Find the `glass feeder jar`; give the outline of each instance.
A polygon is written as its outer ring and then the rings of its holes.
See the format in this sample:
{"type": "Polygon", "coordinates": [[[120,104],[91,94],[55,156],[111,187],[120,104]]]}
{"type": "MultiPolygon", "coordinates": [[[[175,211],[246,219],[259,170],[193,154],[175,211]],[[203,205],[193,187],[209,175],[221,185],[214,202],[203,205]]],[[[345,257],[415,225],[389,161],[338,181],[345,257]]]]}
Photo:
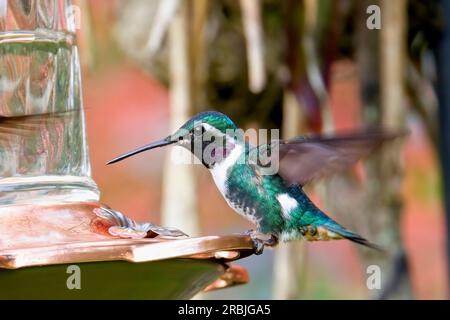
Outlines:
{"type": "Polygon", "coordinates": [[[67,0],[0,0],[0,211],[11,205],[71,202],[95,202],[99,200],[99,191],[91,176],[82,97],[79,54],[76,44],[76,32],[80,25],[80,9],[67,0]]]}

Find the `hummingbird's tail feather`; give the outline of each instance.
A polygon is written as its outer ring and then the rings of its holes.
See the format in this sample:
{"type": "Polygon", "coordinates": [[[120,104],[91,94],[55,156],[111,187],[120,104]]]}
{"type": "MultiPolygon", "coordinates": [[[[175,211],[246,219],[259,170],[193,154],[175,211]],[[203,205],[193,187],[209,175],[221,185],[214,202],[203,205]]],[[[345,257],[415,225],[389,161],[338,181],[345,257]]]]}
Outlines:
{"type": "MultiPolygon", "coordinates": [[[[298,211],[299,215],[294,217],[298,224],[295,226],[298,230],[302,238],[308,241],[321,241],[346,239],[364,246],[380,251],[386,251],[379,246],[370,242],[364,238],[344,227],[335,221],[316,206],[313,203],[306,195],[300,186],[296,185],[292,185],[290,189],[290,195],[296,199],[298,203],[298,211]]],[[[296,233],[285,232],[284,239],[291,240],[296,237],[296,233]]]]}
{"type": "Polygon", "coordinates": [[[340,237],[351,241],[356,243],[376,250],[381,252],[385,252],[385,249],[371,242],[357,234],[347,229],[330,219],[330,221],[323,225],[321,226],[324,228],[340,237]]]}

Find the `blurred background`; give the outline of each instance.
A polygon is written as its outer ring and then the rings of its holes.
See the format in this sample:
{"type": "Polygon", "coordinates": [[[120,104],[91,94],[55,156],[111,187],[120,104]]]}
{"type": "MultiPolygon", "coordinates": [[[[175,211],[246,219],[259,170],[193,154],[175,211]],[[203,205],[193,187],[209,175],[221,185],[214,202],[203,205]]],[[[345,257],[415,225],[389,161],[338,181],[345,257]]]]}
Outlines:
{"type": "Polygon", "coordinates": [[[107,167],[104,163],[118,154],[165,136],[192,115],[203,110],[218,110],[227,114],[242,128],[281,128],[284,138],[307,133],[330,132],[373,125],[396,130],[408,128],[410,133],[407,139],[385,146],[353,171],[314,183],[306,189],[318,206],[342,223],[370,240],[388,248],[390,254],[381,256],[346,241],[284,245],[238,262],[249,270],[251,281],[247,285],[204,294],[200,298],[267,299],[328,299],[393,298],[448,299],[447,233],[444,196],[450,188],[442,177],[449,174],[449,123],[445,121],[450,107],[446,80],[449,76],[449,3],[442,1],[396,0],[392,1],[340,0],[213,0],[78,0],[74,3],[81,8],[78,42],[81,52],[84,100],[93,176],[101,191],[101,201],[135,219],[179,227],[191,235],[214,235],[241,232],[252,227],[230,209],[216,188],[207,170],[200,166],[185,167],[170,162],[170,149],[154,151],[107,167]],[[368,265],[381,266],[382,290],[369,290],[366,286],[368,265]]]}

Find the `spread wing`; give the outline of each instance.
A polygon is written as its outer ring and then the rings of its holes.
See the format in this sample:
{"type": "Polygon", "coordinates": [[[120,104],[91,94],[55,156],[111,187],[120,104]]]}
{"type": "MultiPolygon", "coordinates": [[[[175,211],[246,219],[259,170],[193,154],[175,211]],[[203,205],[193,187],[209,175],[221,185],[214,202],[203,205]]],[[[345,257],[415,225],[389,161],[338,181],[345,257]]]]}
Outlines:
{"type": "Polygon", "coordinates": [[[316,179],[345,170],[353,165],[360,159],[366,156],[385,141],[391,140],[404,134],[387,133],[380,131],[363,131],[331,136],[322,136],[300,137],[285,141],[273,141],[269,144],[258,146],[258,154],[269,155],[269,158],[276,161],[276,155],[278,155],[279,167],[277,173],[290,183],[295,183],[304,185],[312,180],[316,179]]]}

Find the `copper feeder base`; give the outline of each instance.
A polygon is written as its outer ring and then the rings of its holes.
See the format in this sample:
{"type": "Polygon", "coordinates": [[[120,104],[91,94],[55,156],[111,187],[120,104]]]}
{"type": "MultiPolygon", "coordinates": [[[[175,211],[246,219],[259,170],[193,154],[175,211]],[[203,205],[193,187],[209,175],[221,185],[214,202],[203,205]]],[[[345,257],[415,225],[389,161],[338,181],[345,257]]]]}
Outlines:
{"type": "Polygon", "coordinates": [[[58,298],[62,299],[81,298],[91,299],[116,298],[148,299],[153,298],[189,298],[205,288],[212,289],[248,282],[248,275],[244,269],[231,267],[227,262],[245,257],[253,253],[253,243],[250,237],[238,235],[191,238],[186,236],[178,237],[162,236],[150,231],[147,237],[139,239],[127,238],[111,235],[111,227],[115,227],[114,222],[99,216],[97,211],[103,207],[98,203],[74,203],[53,205],[22,205],[2,207],[0,211],[0,282],[2,286],[0,298],[58,298]],[[65,282],[68,276],[67,266],[75,264],[81,268],[82,279],[87,278],[85,288],[81,290],[69,290],[65,282]],[[35,284],[48,279],[48,284],[39,290],[29,290],[28,280],[35,284]],[[150,284],[158,283],[158,289],[150,284]],[[175,280],[181,275],[181,279],[175,280]]]}

